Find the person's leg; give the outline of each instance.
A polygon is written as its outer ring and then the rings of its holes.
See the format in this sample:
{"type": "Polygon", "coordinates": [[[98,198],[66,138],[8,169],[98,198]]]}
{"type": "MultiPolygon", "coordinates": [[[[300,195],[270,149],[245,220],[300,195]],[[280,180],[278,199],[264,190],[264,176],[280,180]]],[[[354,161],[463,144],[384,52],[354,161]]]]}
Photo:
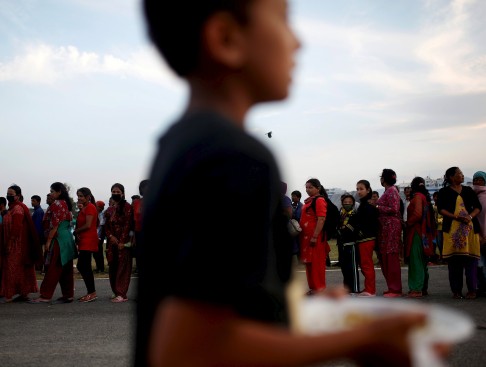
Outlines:
{"type": "Polygon", "coordinates": [[[131,278],[133,259],[130,250],[125,249],[119,251],[117,272],[116,274],[115,295],[123,297],[125,299],[127,298],[127,294],[131,278]]]}
{"type": "Polygon", "coordinates": [[[343,277],[343,285],[351,292],[353,292],[352,279],[352,268],[350,252],[348,246],[344,247],[341,243],[338,247],[339,259],[339,263],[343,277]]]}
{"type": "Polygon", "coordinates": [[[73,259],[65,264],[62,268],[62,270],[59,282],[61,287],[62,294],[64,299],[72,299],[74,296],[74,280],[73,263],[73,259]]]}
{"type": "Polygon", "coordinates": [[[477,290],[477,270],[478,260],[475,258],[467,256],[465,256],[464,259],[464,264],[466,280],[466,284],[468,289],[468,293],[472,293],[476,294],[477,290]]]}
{"type": "Polygon", "coordinates": [[[100,272],[104,272],[104,264],[103,245],[103,240],[99,240],[98,243],[98,251],[93,254],[96,266],[96,270],[100,272]]]}
{"type": "Polygon", "coordinates": [[[111,254],[109,264],[109,277],[110,285],[112,290],[116,297],[116,285],[118,269],[119,261],[119,251],[117,247],[118,246],[111,246],[111,254]]]}
{"type": "Polygon", "coordinates": [[[426,264],[427,259],[425,258],[420,239],[419,235],[414,233],[414,237],[412,242],[412,246],[410,251],[410,255],[408,271],[408,280],[409,290],[413,292],[420,292],[424,289],[425,271],[424,263],[426,264]]]}
{"type": "Polygon", "coordinates": [[[359,260],[360,256],[359,249],[359,244],[355,244],[349,247],[351,247],[351,262],[352,266],[351,268],[352,282],[353,286],[352,291],[354,293],[359,293],[360,291],[359,269],[359,260]]]}
{"type": "Polygon", "coordinates": [[[383,293],[387,293],[390,292],[389,285],[388,276],[389,278],[388,270],[389,272],[389,267],[387,254],[380,250],[380,257],[379,257],[381,269],[387,285],[387,290],[383,293]]]}
{"type": "Polygon", "coordinates": [[[438,232],[437,230],[437,244],[438,244],[440,260],[442,261],[443,259],[443,233],[440,229],[438,232]]]}
{"type": "Polygon", "coordinates": [[[454,295],[462,295],[463,279],[463,268],[460,256],[452,256],[448,258],[449,281],[451,290],[454,295]]]}
{"type": "Polygon", "coordinates": [[[312,263],[308,262],[306,264],[305,262],[306,275],[308,286],[310,290],[314,290],[316,289],[316,285],[314,284],[314,280],[312,274],[313,274],[312,267],[312,263]]]}
{"type": "Polygon", "coordinates": [[[88,251],[80,251],[77,264],[77,267],[82,276],[86,286],[87,290],[87,295],[95,292],[94,276],[92,269],[92,252],[88,251]]]}
{"type": "Polygon", "coordinates": [[[388,275],[387,282],[390,293],[398,294],[402,294],[401,270],[400,257],[399,253],[392,253],[386,254],[387,260],[387,267],[388,265],[387,273],[388,275]]]}
{"type": "Polygon", "coordinates": [[[375,241],[367,241],[359,244],[360,257],[360,265],[362,273],[365,278],[364,283],[364,291],[373,295],[376,293],[376,278],[374,266],[373,261],[373,250],[375,245],[375,241]]]}
{"type": "Polygon", "coordinates": [[[325,290],[326,286],[326,261],[327,253],[325,252],[323,244],[319,245],[316,245],[316,249],[313,253],[313,274],[314,282],[317,291],[325,290]]]}
{"type": "Polygon", "coordinates": [[[62,270],[60,255],[60,249],[56,240],[53,245],[52,252],[51,257],[50,255],[49,263],[46,269],[46,273],[40,287],[40,298],[45,299],[51,299],[53,295],[61,276],[62,270]]]}

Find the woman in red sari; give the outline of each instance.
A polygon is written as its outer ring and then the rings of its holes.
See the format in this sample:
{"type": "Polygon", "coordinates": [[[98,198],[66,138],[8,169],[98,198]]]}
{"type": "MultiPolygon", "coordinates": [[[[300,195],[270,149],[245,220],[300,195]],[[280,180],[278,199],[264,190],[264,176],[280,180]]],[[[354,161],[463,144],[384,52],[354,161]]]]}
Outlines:
{"type": "Polygon", "coordinates": [[[131,230],[133,219],[132,209],[131,205],[126,202],[124,186],[116,182],[111,188],[112,198],[116,205],[108,207],[105,213],[105,229],[108,242],[107,247],[107,259],[109,267],[109,275],[110,283],[114,296],[111,302],[119,303],[128,301],[127,293],[129,287],[132,268],[131,237],[131,230]]]}
{"type": "Polygon", "coordinates": [[[40,297],[31,301],[31,303],[49,303],[53,295],[57,285],[59,282],[63,296],[59,298],[53,303],[72,303],[74,295],[73,259],[77,258],[77,253],[71,231],[72,211],[72,204],[65,185],[59,182],[52,183],[50,190],[52,200],[54,200],[47,210],[45,215],[49,218],[49,229],[45,246],[45,251],[47,252],[46,265],[48,265],[45,276],[40,289],[40,297]]]}
{"type": "Polygon", "coordinates": [[[300,225],[302,229],[300,236],[300,251],[301,261],[306,265],[306,273],[308,285],[310,289],[308,294],[311,294],[322,291],[326,288],[326,280],[325,276],[326,266],[326,258],[330,250],[329,246],[325,237],[323,230],[327,209],[327,204],[325,198],[328,195],[318,179],[309,179],[306,183],[306,191],[309,196],[304,202],[300,221],[300,225]]]}
{"type": "Polygon", "coordinates": [[[7,213],[3,218],[3,234],[1,263],[2,274],[0,288],[0,293],[4,298],[0,299],[0,303],[6,303],[14,301],[28,301],[28,294],[38,292],[35,270],[35,262],[32,257],[33,243],[36,234],[28,208],[20,201],[21,187],[14,185],[8,188],[7,195],[7,200],[9,204],[9,208],[7,213]],[[13,298],[16,294],[20,295],[16,299],[13,298]]]}
{"type": "Polygon", "coordinates": [[[401,268],[400,261],[401,240],[402,228],[400,209],[400,197],[397,188],[394,186],[396,182],[396,173],[390,169],[384,169],[381,176],[381,183],[385,190],[384,194],[380,197],[376,203],[376,207],[378,210],[379,229],[378,234],[378,241],[380,253],[380,260],[382,271],[389,289],[384,292],[384,297],[391,298],[402,296],[401,268]]]}

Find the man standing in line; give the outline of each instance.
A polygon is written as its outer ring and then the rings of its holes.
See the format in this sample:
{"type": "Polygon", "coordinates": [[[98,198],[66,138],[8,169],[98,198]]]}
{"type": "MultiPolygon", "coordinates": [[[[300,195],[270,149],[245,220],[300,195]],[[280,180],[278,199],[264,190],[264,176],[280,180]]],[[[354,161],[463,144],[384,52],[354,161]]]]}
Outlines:
{"type": "Polygon", "coordinates": [[[44,231],[42,226],[42,222],[44,215],[44,210],[40,207],[41,200],[40,196],[34,194],[31,198],[31,202],[33,209],[32,218],[35,228],[37,234],[40,242],[42,245],[44,242],[44,231]]]}
{"type": "Polygon", "coordinates": [[[405,197],[404,206],[403,221],[406,222],[407,220],[407,209],[410,204],[411,187],[409,186],[408,186],[404,188],[404,193],[405,197]]]}

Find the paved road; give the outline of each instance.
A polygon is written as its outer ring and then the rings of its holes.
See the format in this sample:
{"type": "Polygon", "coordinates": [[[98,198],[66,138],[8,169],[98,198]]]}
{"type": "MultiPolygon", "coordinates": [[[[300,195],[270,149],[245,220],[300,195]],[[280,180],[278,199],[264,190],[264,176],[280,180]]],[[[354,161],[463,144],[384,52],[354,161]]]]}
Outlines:
{"type": "MultiPolygon", "coordinates": [[[[119,367],[130,366],[134,316],[136,304],[134,300],[120,304],[112,304],[109,300],[111,293],[107,279],[96,279],[99,300],[86,304],[77,303],[57,305],[0,304],[0,367],[11,367],[45,366],[54,367],[87,366],[92,367],[119,367]]],[[[431,279],[430,296],[419,302],[430,303],[438,303],[462,310],[470,315],[479,327],[473,339],[455,350],[451,359],[451,366],[484,366],[486,362],[486,298],[480,298],[474,301],[464,300],[452,300],[448,286],[447,267],[442,266],[430,268],[431,279]]],[[[328,284],[339,284],[342,279],[339,269],[331,270],[327,274],[328,284]]],[[[386,288],[380,271],[377,270],[377,285],[379,294],[386,288]]],[[[76,297],[84,294],[85,289],[82,281],[76,281],[76,297]]],[[[133,300],[137,280],[133,280],[129,297],[133,300]]],[[[305,273],[298,272],[299,279],[305,280],[305,273]]],[[[403,269],[403,281],[406,285],[406,269],[403,269]]],[[[344,365],[336,362],[333,366],[344,365]]]]}

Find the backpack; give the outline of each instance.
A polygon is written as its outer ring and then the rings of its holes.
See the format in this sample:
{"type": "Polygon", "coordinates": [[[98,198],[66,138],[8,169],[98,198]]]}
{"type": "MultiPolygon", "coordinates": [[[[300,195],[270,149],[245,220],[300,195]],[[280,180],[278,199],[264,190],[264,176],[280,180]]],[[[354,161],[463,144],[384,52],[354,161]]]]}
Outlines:
{"type": "Polygon", "coordinates": [[[313,200],[311,204],[311,208],[316,212],[316,202],[319,197],[324,198],[327,204],[327,210],[326,217],[323,229],[323,234],[325,234],[327,240],[329,240],[336,237],[337,233],[337,229],[339,222],[340,216],[339,211],[337,207],[330,199],[323,196],[316,196],[313,200]]]}

